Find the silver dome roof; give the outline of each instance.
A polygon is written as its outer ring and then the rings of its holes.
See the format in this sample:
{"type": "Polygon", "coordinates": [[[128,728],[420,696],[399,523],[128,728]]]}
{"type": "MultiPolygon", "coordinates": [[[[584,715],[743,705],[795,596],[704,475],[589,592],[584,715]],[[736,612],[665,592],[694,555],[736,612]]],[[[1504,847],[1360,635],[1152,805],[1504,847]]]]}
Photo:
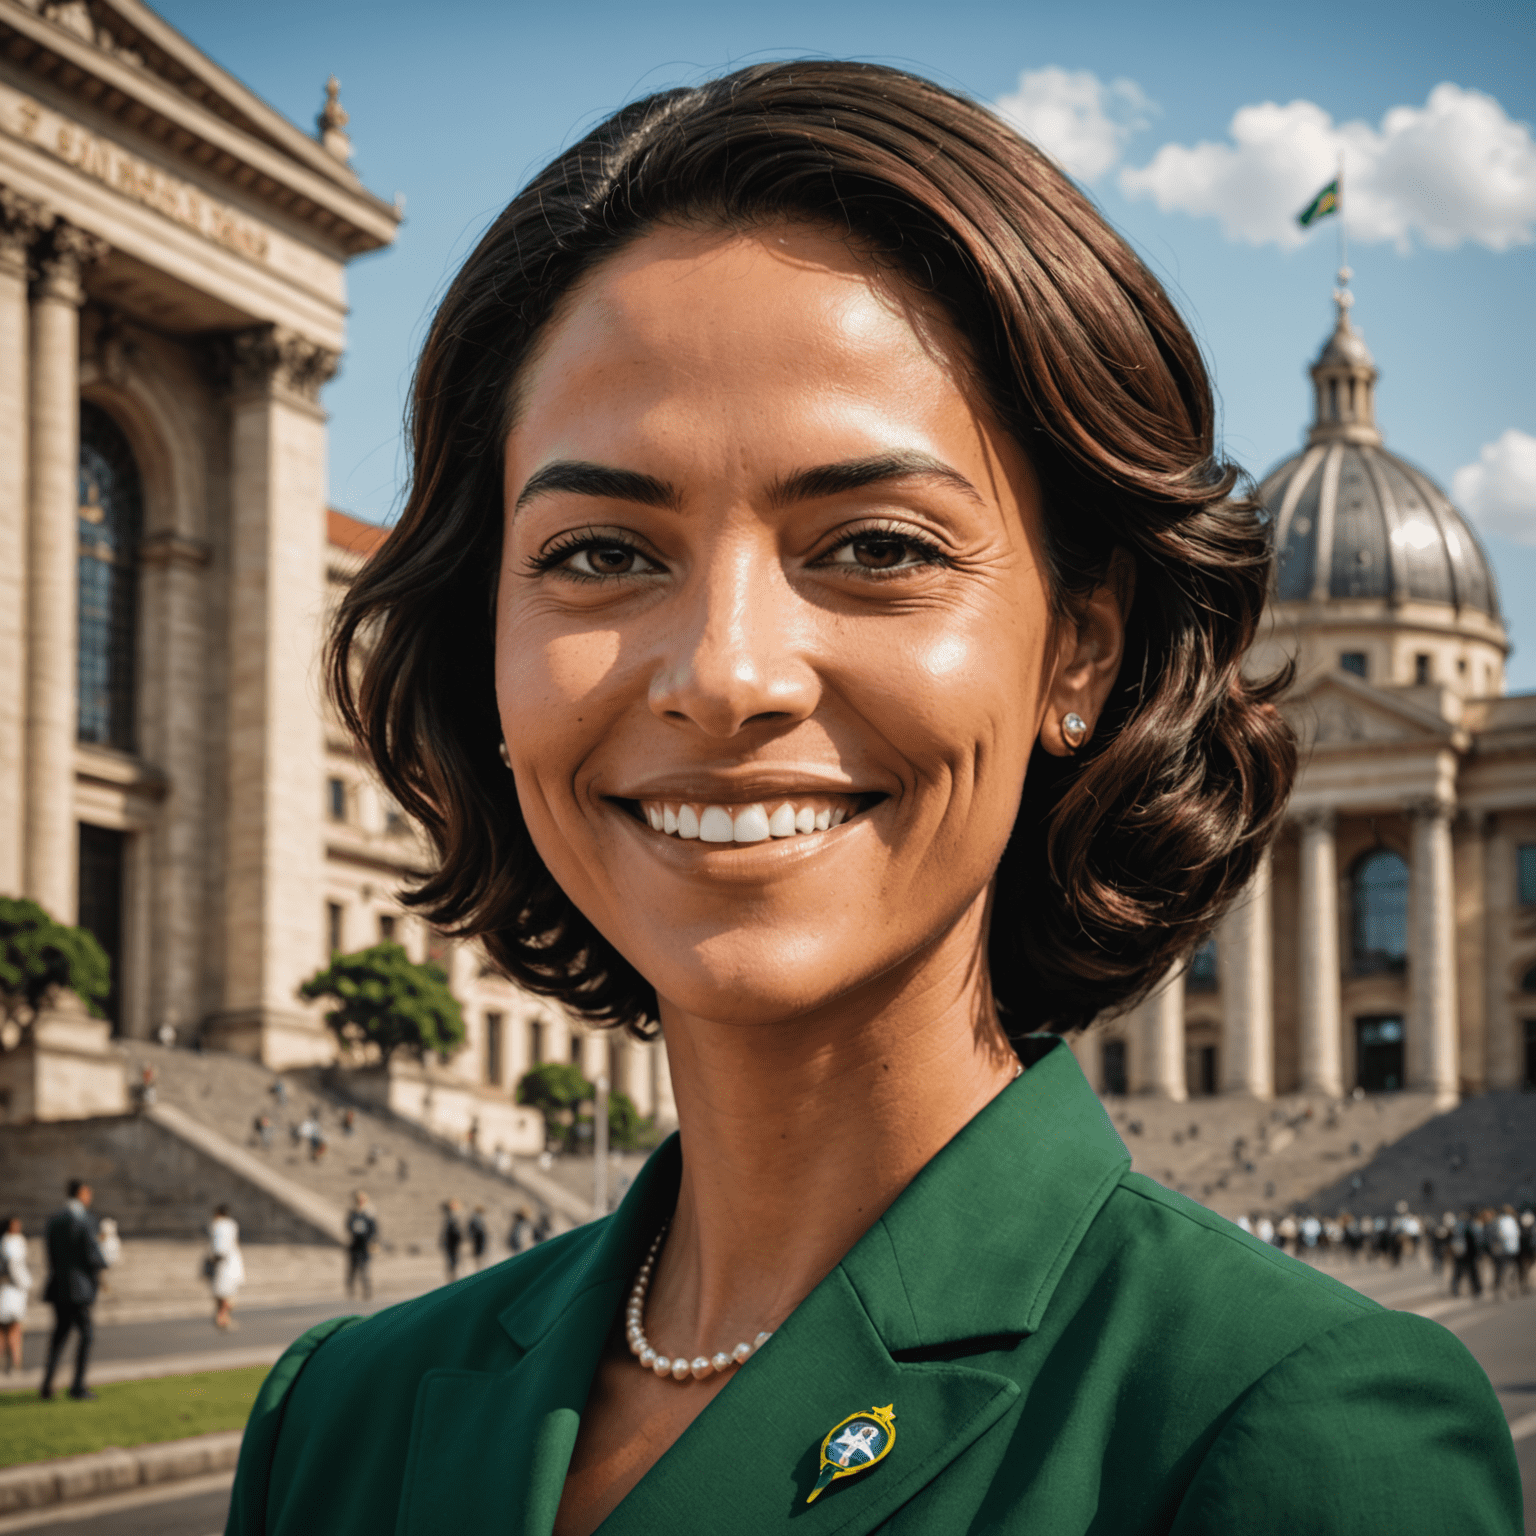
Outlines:
{"type": "Polygon", "coordinates": [[[1385,449],[1374,417],[1377,369],[1362,336],[1350,325],[1351,296],[1346,289],[1336,292],[1336,326],[1310,370],[1315,390],[1315,410],[1305,449],[1273,469],[1260,487],[1260,498],[1269,513],[1277,552],[1276,595],[1280,601],[1311,602],[1340,599],[1422,600],[1475,609],[1500,622],[1497,591],[1489,564],[1472,530],[1438,485],[1420,470],[1385,449]]]}
{"type": "Polygon", "coordinates": [[[1274,526],[1277,555],[1276,596],[1282,601],[1377,598],[1393,602],[1416,599],[1476,609],[1499,620],[1498,593],[1488,562],[1472,530],[1436,483],[1414,466],[1376,445],[1336,439],[1314,444],[1277,467],[1266,478],[1259,493],[1274,526]]]}

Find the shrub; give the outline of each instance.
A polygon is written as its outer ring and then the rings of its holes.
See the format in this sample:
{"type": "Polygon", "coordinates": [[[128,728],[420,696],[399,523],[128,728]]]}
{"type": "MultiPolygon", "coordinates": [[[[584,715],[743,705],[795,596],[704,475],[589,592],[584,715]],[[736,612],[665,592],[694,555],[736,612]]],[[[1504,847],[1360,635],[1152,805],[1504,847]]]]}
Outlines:
{"type": "Polygon", "coordinates": [[[104,1005],[111,991],[110,960],[95,937],[87,929],[59,924],[38,904],[28,899],[0,898],[0,1002],[6,1022],[28,1027],[52,999],[57,990],[70,989],[79,995],[93,1016],[104,1017],[104,1005]]]}
{"type": "Polygon", "coordinates": [[[347,1044],[374,1043],[386,1061],[400,1049],[420,1061],[430,1052],[445,1061],[465,1042],[466,1034],[460,1004],[450,991],[446,972],[433,962],[413,963],[399,943],[385,942],[348,955],[333,955],[331,964],[304,982],[298,990],[305,999],[334,998],[338,1004],[325,1015],[327,1025],[347,1044]]]}

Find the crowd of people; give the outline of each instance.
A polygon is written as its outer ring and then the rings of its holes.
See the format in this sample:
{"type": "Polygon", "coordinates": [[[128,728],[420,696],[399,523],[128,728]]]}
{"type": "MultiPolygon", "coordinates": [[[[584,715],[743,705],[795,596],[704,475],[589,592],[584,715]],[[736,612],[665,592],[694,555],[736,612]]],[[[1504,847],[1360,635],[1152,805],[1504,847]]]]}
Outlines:
{"type": "Polygon", "coordinates": [[[1528,1205],[1518,1211],[1514,1205],[1472,1207],[1434,1217],[1413,1212],[1406,1200],[1399,1200],[1392,1214],[1361,1215],[1343,1211],[1332,1217],[1313,1213],[1287,1214],[1276,1220],[1258,1213],[1240,1218],[1238,1224],[1262,1241],[1309,1260],[1336,1253],[1354,1261],[1375,1261],[1395,1266],[1423,1254],[1436,1276],[1448,1276],[1450,1295],[1460,1295],[1464,1283],[1472,1297],[1527,1293],[1536,1259],[1536,1211],[1528,1205]]]}

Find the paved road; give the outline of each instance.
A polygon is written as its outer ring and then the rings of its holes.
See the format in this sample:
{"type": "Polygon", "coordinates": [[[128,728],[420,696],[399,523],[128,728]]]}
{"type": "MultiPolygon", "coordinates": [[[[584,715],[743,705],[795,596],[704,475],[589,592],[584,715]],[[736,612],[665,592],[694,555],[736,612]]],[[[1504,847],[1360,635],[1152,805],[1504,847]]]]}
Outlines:
{"type": "MultiPolygon", "coordinates": [[[[1536,1292],[1513,1301],[1450,1302],[1426,1270],[1413,1266],[1397,1272],[1362,1265],[1359,1270],[1335,1269],[1335,1273],[1386,1304],[1425,1311],[1458,1334],[1491,1378],[1511,1423],[1536,1416],[1536,1292]]],[[[84,1511],[63,1522],[27,1526],[0,1520],[0,1536],[27,1528],[51,1536],[216,1536],[223,1528],[228,1484],[187,1496],[184,1489],[166,1498],[84,1511]]],[[[128,1325],[100,1331],[102,1359],[144,1358],[193,1352],[205,1341],[208,1349],[226,1348],[229,1341],[201,1319],[128,1325]]],[[[347,1308],[338,1305],[283,1308],[245,1314],[242,1338],[283,1344],[311,1325],[347,1308]]],[[[1535,1423],[1515,1445],[1527,1494],[1526,1534],[1536,1536],[1536,1427],[1535,1423]]]]}

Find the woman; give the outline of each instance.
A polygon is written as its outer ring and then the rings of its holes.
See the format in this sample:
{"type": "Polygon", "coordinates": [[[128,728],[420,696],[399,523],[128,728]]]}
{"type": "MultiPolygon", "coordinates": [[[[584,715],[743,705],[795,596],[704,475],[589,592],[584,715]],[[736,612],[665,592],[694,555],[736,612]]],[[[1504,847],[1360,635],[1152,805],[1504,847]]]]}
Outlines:
{"type": "Polygon", "coordinates": [[[230,1530],[580,1533],[824,1531],[1239,1532],[1332,1529],[1514,1531],[1519,1506],[1511,1444],[1487,1381],[1449,1333],[1379,1308],[1139,1176],[1059,1036],[1136,999],[1192,950],[1245,883],[1282,816],[1294,746],[1271,701],[1284,681],[1243,678],[1270,571],[1264,528],[1213,451],[1212,397],[1195,345],[1158,285],[1061,174],[988,112],[913,77],[870,65],[770,64],[630,106],[544,170],[492,225],[439,310],[416,377],[411,501],[340,612],[331,673],[344,714],[391,792],[435,838],[440,862],[412,899],[434,922],[480,939],[510,977],[600,1023],[665,1033],[680,1122],[615,1213],[407,1309],[313,1330],[273,1370],[245,1435],[230,1530]]]}
{"type": "Polygon", "coordinates": [[[209,1247],[205,1268],[216,1305],[213,1322],[216,1328],[227,1331],[238,1327],[232,1316],[233,1301],[245,1279],[245,1269],[239,1243],[239,1225],[231,1215],[227,1204],[219,1204],[208,1229],[209,1247]]]}
{"type": "Polygon", "coordinates": [[[22,1368],[24,1324],[32,1281],[27,1260],[27,1242],[20,1217],[13,1216],[6,1219],[0,1239],[0,1336],[5,1352],[4,1372],[9,1374],[22,1368]]]}

